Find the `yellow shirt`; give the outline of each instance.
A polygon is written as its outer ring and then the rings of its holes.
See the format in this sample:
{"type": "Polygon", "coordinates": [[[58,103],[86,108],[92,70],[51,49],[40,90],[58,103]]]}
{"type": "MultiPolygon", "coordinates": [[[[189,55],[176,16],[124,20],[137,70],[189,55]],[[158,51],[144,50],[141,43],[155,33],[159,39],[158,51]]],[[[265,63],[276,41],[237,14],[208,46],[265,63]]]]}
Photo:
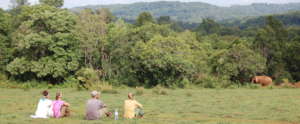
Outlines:
{"type": "Polygon", "coordinates": [[[135,117],[135,109],[138,108],[142,108],[142,105],[138,102],[135,100],[125,100],[124,103],[124,118],[126,118],[130,119],[135,117]]]}

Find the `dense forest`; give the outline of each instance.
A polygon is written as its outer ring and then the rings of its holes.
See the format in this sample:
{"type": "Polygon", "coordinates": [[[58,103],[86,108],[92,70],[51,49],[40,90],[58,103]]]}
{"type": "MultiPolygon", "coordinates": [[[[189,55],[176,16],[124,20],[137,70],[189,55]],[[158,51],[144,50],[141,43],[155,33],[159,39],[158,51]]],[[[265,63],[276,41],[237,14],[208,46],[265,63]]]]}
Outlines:
{"type": "MultiPolygon", "coordinates": [[[[246,84],[254,75],[269,75],[278,83],[285,81],[291,82],[300,80],[300,27],[290,22],[299,24],[299,12],[285,16],[264,16],[238,22],[238,25],[226,24],[220,24],[212,18],[202,18],[201,14],[210,14],[205,12],[201,12],[197,21],[202,22],[191,30],[186,29],[170,16],[162,12],[162,16],[156,18],[149,12],[141,12],[132,24],[123,20],[121,16],[115,15],[105,8],[95,9],[85,9],[75,12],[61,8],[64,0],[40,0],[40,5],[29,5],[27,0],[13,0],[14,4],[13,8],[9,10],[0,10],[0,77],[19,82],[34,81],[45,82],[53,84],[72,83],[82,84],[86,86],[100,83],[108,83],[112,85],[142,86],[151,87],[158,85],[169,87],[184,87],[191,85],[210,88],[221,87],[228,87],[234,84],[246,84]]],[[[175,3],[188,10],[193,8],[183,7],[187,5],[199,6],[194,3],[175,3]]],[[[286,5],[255,5],[254,6],[288,6],[286,5]]],[[[210,5],[201,5],[209,9],[210,5]]],[[[131,11],[137,12],[134,6],[131,11]]],[[[300,4],[294,4],[290,8],[294,7],[300,4]]],[[[233,9],[244,6],[234,6],[233,9]]],[[[267,12],[279,12],[269,10],[267,12]]]]}
{"type": "MultiPolygon", "coordinates": [[[[261,27],[265,25],[266,20],[268,16],[262,16],[258,17],[248,17],[241,19],[232,19],[220,21],[218,22],[224,25],[231,26],[237,26],[243,29],[257,27],[261,27]]],[[[272,15],[272,16],[280,21],[286,26],[300,26],[300,11],[296,11],[294,12],[290,12],[282,14],[276,14],[272,15]]]]}
{"type": "Polygon", "coordinates": [[[193,23],[198,23],[202,21],[202,19],[209,18],[213,19],[217,21],[236,19],[240,19],[246,17],[251,17],[268,15],[273,14],[280,14],[295,11],[300,11],[300,3],[280,4],[266,4],[262,3],[258,4],[246,5],[242,6],[238,5],[229,7],[221,7],[205,3],[199,2],[180,2],[162,1],[160,2],[145,2],[130,4],[101,5],[79,7],[70,9],[75,12],[78,12],[84,9],[91,9],[95,10],[101,8],[110,8],[111,11],[115,16],[120,17],[126,20],[135,20],[139,14],[145,11],[149,12],[156,18],[163,16],[170,16],[173,20],[177,21],[193,23]]]}

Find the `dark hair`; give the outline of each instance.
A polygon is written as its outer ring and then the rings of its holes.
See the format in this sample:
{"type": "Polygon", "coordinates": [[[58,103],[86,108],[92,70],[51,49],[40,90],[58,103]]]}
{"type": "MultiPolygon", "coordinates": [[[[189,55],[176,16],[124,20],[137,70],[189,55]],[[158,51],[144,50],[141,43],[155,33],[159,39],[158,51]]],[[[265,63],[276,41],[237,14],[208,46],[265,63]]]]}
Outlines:
{"type": "Polygon", "coordinates": [[[46,90],[45,89],[42,93],[43,96],[48,96],[49,92],[46,90]]]}

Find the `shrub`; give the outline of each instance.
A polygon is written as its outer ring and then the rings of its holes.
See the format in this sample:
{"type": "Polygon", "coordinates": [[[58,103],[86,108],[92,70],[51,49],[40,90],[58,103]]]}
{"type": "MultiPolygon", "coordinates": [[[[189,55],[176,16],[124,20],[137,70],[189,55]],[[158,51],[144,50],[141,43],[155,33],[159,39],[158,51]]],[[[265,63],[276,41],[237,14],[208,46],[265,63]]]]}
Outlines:
{"type": "Polygon", "coordinates": [[[72,76],[68,76],[70,77],[66,78],[65,82],[61,85],[61,87],[66,88],[74,88],[78,87],[79,84],[80,86],[80,83],[78,79],[75,78],[77,77],[72,76]]]}
{"type": "Polygon", "coordinates": [[[114,87],[109,83],[105,81],[100,80],[98,72],[93,69],[89,68],[82,68],[76,73],[77,79],[79,82],[77,88],[79,90],[87,89],[88,90],[99,90],[103,93],[110,93],[114,94],[118,93],[118,91],[112,88],[114,87]]]}
{"type": "Polygon", "coordinates": [[[191,82],[186,78],[185,78],[179,82],[178,87],[183,88],[190,88],[191,86],[191,82]]]}
{"type": "Polygon", "coordinates": [[[288,73],[286,70],[282,70],[282,72],[277,72],[274,74],[278,75],[273,82],[277,85],[279,85],[282,81],[284,83],[288,83],[293,82],[293,79],[289,71],[288,73]]]}
{"type": "Polygon", "coordinates": [[[144,94],[144,87],[136,87],[136,90],[135,95],[138,95],[139,96],[144,94]]]}
{"type": "Polygon", "coordinates": [[[25,91],[30,91],[31,87],[32,89],[33,87],[31,83],[25,83],[21,85],[21,89],[23,89],[25,91]]]}
{"type": "Polygon", "coordinates": [[[281,80],[284,82],[282,83],[289,83],[290,82],[289,79],[285,78],[281,80]]]}
{"type": "Polygon", "coordinates": [[[79,85],[83,85],[78,87],[82,87],[87,89],[90,90],[96,87],[101,83],[99,83],[100,81],[99,76],[98,76],[96,71],[90,68],[83,68],[81,69],[76,73],[77,79],[80,82],[79,85]]]}
{"type": "Polygon", "coordinates": [[[153,88],[152,92],[157,95],[168,95],[168,93],[166,89],[159,85],[157,86],[154,88],[153,88]]]}

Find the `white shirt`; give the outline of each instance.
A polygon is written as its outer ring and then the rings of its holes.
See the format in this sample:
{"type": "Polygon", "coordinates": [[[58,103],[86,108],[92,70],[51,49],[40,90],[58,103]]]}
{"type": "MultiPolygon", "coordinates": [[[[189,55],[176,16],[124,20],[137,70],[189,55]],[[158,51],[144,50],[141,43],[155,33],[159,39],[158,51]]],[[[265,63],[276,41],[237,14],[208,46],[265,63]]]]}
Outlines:
{"type": "Polygon", "coordinates": [[[48,118],[53,116],[52,107],[52,101],[48,99],[44,98],[41,98],[39,101],[36,112],[35,111],[35,115],[31,115],[31,118],[48,118]]]}

